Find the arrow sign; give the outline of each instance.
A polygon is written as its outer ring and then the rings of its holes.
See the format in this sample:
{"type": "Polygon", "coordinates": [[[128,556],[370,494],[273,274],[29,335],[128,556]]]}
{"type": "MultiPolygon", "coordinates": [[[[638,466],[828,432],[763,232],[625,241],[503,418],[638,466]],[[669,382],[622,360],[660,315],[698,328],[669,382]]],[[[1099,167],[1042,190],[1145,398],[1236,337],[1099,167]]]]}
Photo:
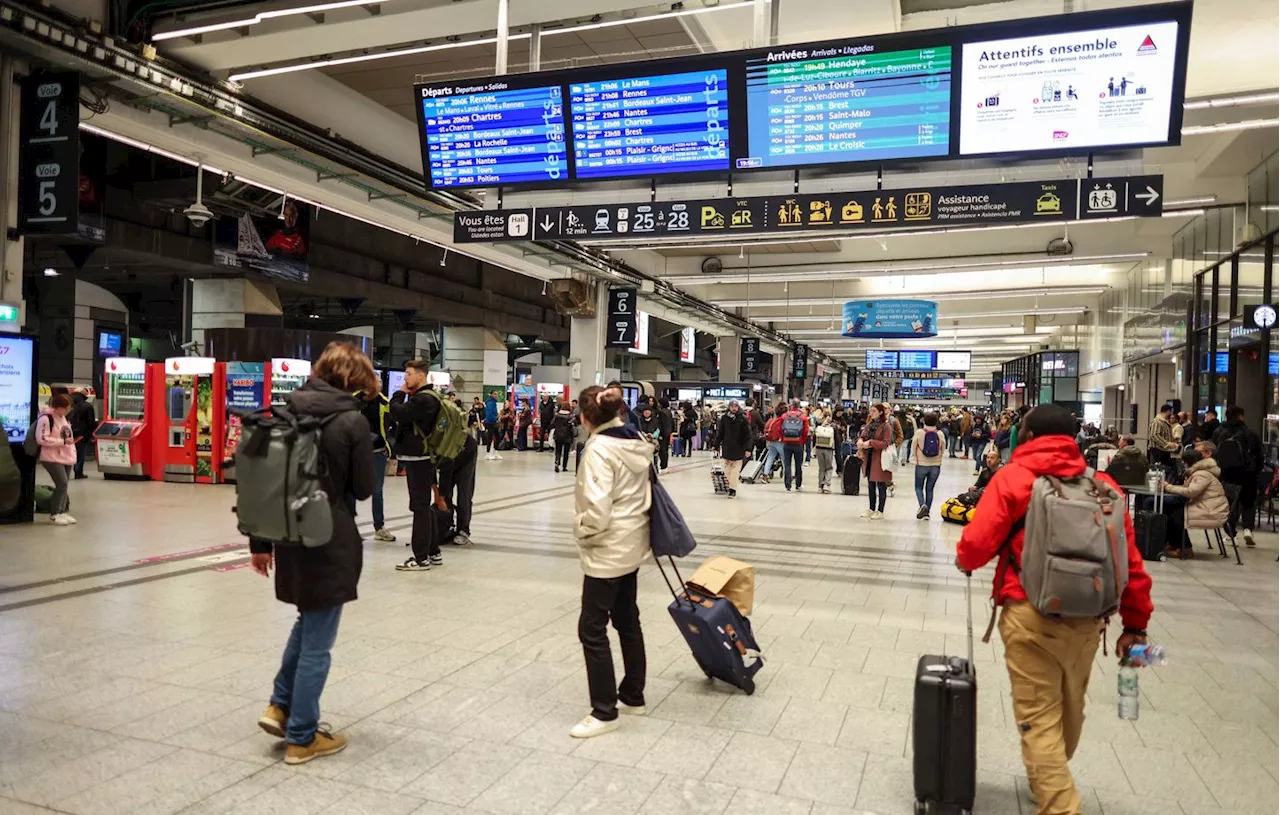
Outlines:
{"type": "Polygon", "coordinates": [[[1125,216],[1148,217],[1160,217],[1163,210],[1163,175],[1142,175],[1104,178],[1095,177],[1080,180],[1081,188],[1079,200],[1080,209],[1078,217],[1085,220],[1125,216]],[[1107,196],[1096,195],[1098,190],[1116,190],[1117,192],[1107,196]]]}
{"type": "Polygon", "coordinates": [[[556,224],[549,216],[544,216],[543,220],[538,224],[543,232],[550,233],[552,229],[556,224]]]}
{"type": "Polygon", "coordinates": [[[1150,185],[1146,185],[1146,193],[1137,193],[1134,197],[1145,202],[1147,206],[1153,205],[1155,201],[1160,198],[1160,193],[1150,185]]]}

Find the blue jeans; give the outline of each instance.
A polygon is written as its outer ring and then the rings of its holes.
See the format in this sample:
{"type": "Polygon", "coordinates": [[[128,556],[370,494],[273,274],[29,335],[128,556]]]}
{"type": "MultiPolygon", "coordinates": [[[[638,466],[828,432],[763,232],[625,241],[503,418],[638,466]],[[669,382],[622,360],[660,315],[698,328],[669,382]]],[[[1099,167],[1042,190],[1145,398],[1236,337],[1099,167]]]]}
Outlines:
{"type": "Polygon", "coordinates": [[[917,464],[915,470],[915,491],[919,505],[924,506],[931,509],[934,496],[934,488],[940,474],[940,465],[921,465],[917,464]]]}
{"type": "Polygon", "coordinates": [[[286,644],[281,666],[275,680],[271,704],[287,711],[289,716],[286,731],[286,741],[291,744],[308,745],[314,740],[320,716],[320,700],[331,664],[330,652],[335,642],[343,607],[341,604],[326,609],[313,611],[300,611],[286,644]]]}
{"type": "Polygon", "coordinates": [[[376,452],[374,456],[374,472],[372,498],[372,512],[375,529],[382,529],[385,524],[383,490],[387,465],[389,460],[386,452],[376,452]]]}
{"type": "Polygon", "coordinates": [[[774,463],[783,459],[783,448],[784,446],[782,442],[768,442],[768,448],[762,470],[762,473],[766,478],[770,476],[773,470],[774,463]]]}
{"type": "Polygon", "coordinates": [[[794,461],[795,484],[798,490],[802,485],[802,478],[805,452],[806,445],[799,443],[783,444],[784,484],[787,489],[791,489],[792,479],[793,463],[794,461]]]}

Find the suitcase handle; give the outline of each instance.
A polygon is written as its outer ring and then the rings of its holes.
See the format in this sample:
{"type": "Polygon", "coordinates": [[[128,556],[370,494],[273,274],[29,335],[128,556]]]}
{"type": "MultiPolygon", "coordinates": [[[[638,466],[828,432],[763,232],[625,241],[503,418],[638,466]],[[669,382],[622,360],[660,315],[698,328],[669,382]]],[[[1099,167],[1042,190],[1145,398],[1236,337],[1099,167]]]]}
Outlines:
{"type": "MultiPolygon", "coordinates": [[[[654,559],[659,571],[668,587],[675,601],[680,602],[682,598],[676,591],[672,585],[661,564],[660,557],[656,555],[654,559]]],[[[685,584],[679,573],[673,557],[668,555],[668,559],[679,584],[684,588],[685,584]]],[[[696,609],[697,605],[695,601],[686,593],[684,599],[689,602],[691,609],[696,609]]]]}
{"type": "Polygon", "coordinates": [[[965,590],[966,608],[966,625],[968,652],[968,658],[971,669],[976,672],[974,665],[973,620],[971,595],[972,593],[972,571],[966,571],[966,586],[965,590]]]}

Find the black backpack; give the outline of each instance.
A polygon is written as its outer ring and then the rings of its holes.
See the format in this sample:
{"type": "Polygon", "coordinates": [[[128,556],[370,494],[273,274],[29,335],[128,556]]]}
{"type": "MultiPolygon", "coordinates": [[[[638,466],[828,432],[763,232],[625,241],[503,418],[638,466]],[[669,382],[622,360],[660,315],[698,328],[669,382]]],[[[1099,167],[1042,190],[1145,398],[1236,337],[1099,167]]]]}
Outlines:
{"type": "Polygon", "coordinates": [[[1251,469],[1247,443],[1247,431],[1242,427],[1235,431],[1225,434],[1215,453],[1215,459],[1220,467],[1224,470],[1239,469],[1251,469]]]}

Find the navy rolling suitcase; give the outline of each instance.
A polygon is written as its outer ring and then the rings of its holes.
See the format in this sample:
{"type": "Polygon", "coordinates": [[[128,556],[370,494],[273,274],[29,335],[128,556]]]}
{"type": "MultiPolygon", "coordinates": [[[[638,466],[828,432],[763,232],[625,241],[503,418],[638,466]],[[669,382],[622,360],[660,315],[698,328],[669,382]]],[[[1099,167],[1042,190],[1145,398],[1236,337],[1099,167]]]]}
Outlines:
{"type": "Polygon", "coordinates": [[[706,675],[729,683],[751,695],[755,691],[754,676],[764,665],[749,622],[730,600],[708,594],[697,588],[685,585],[672,559],[668,557],[682,591],[677,594],[656,556],[655,560],[674,598],[668,610],[687,642],[699,667],[706,675]]]}
{"type": "Polygon", "coordinates": [[[976,787],[976,674],[974,669],[971,598],[971,574],[966,583],[968,659],[927,654],[919,658],[914,692],[913,731],[915,812],[921,815],[933,807],[935,811],[956,810],[968,814],[973,810],[976,787]]]}

